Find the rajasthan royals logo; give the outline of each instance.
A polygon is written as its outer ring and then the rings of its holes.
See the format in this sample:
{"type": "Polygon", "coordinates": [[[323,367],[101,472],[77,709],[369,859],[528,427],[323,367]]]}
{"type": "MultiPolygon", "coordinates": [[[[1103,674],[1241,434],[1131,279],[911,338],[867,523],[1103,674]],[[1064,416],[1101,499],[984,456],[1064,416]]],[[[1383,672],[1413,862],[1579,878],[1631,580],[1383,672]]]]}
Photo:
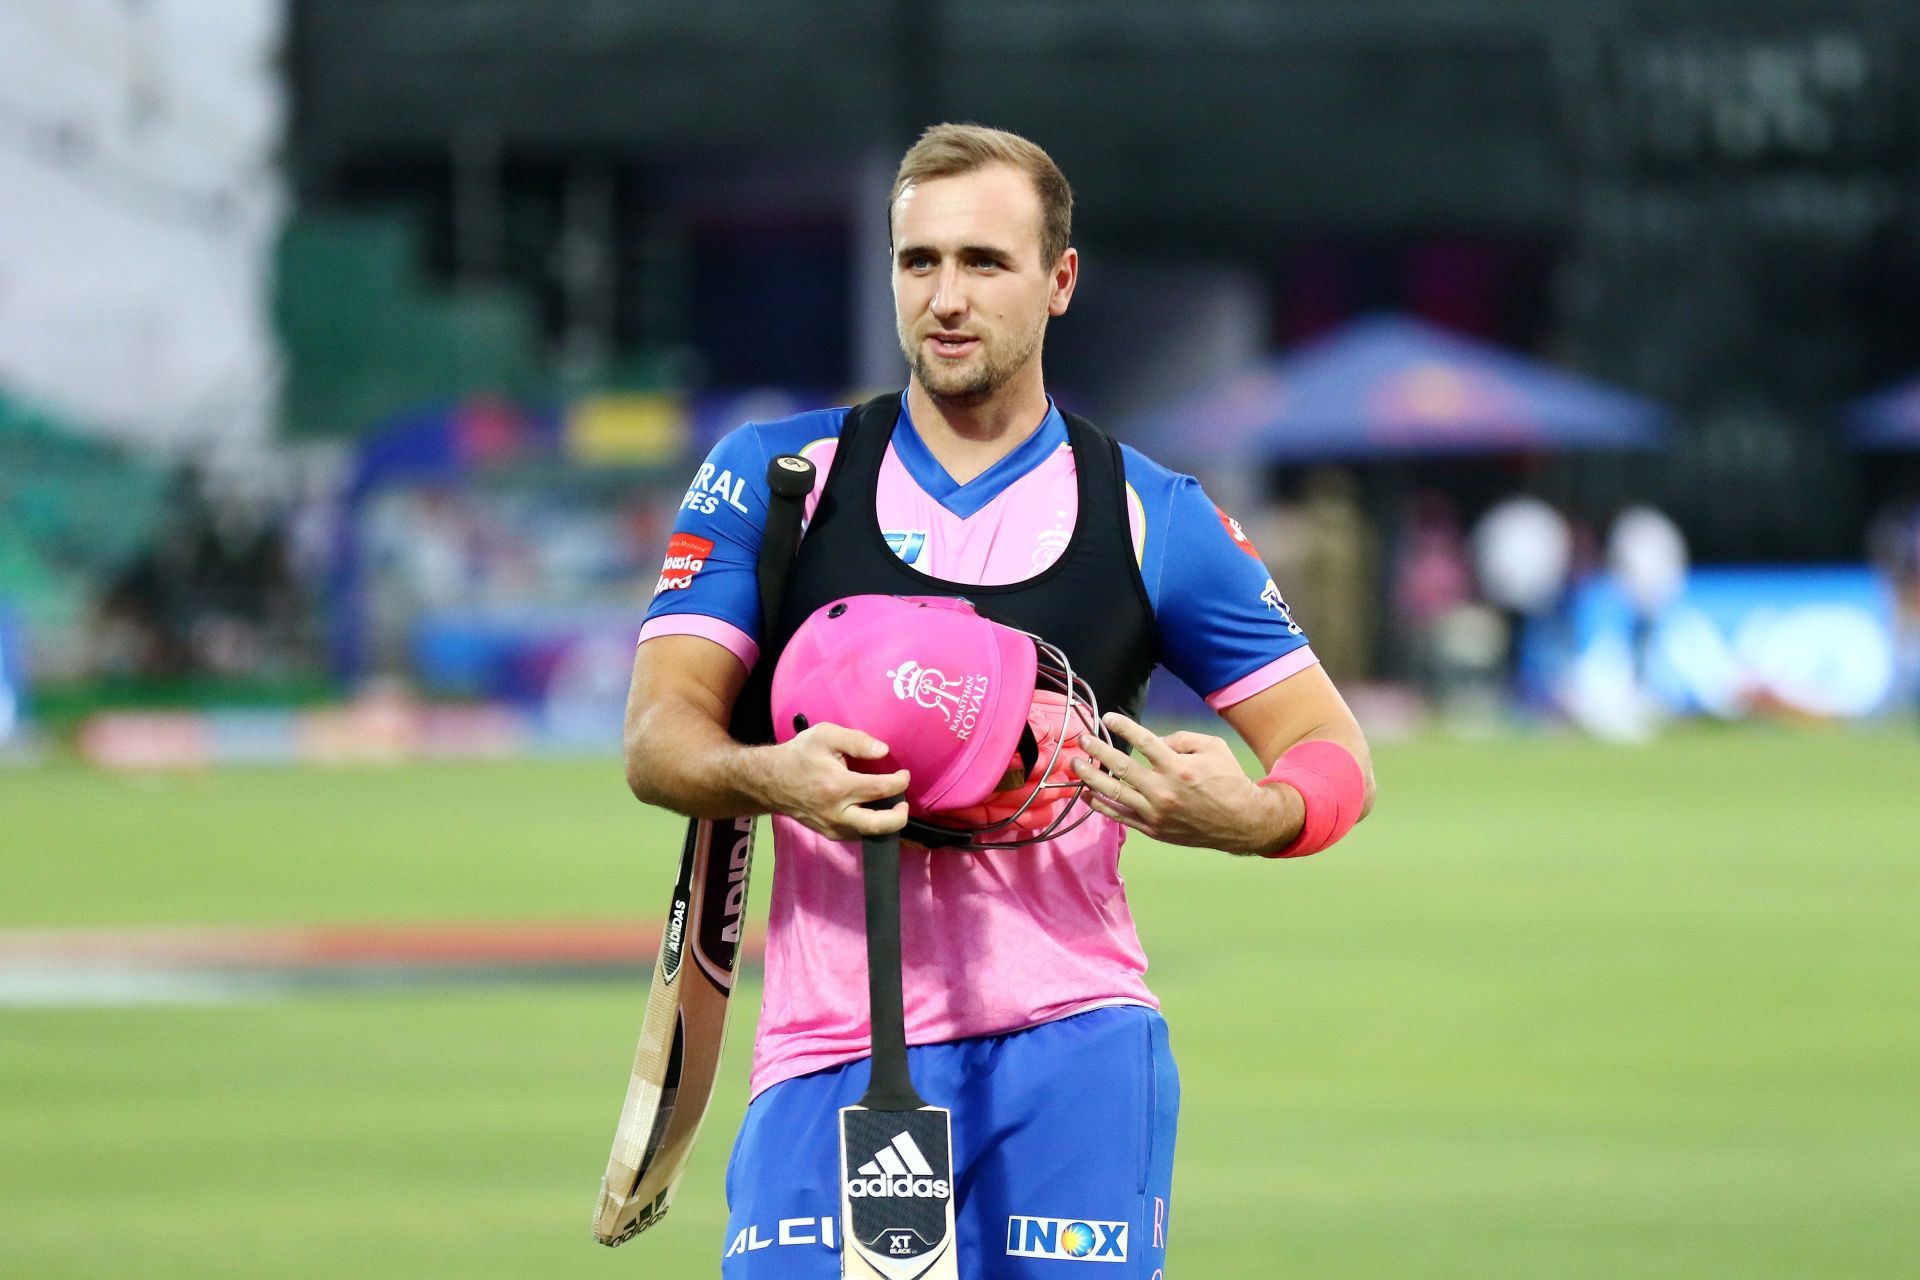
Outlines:
{"type": "Polygon", "coordinates": [[[1036,547],[1031,556],[1031,563],[1035,572],[1043,571],[1057,561],[1070,542],[1071,532],[1066,526],[1068,511],[1056,510],[1056,525],[1038,534],[1036,547]]]}
{"type": "Polygon", "coordinates": [[[887,673],[897,697],[927,709],[939,711],[946,723],[962,742],[968,738],[977,721],[989,683],[988,677],[982,674],[949,680],[939,669],[925,667],[910,659],[887,673]]]}

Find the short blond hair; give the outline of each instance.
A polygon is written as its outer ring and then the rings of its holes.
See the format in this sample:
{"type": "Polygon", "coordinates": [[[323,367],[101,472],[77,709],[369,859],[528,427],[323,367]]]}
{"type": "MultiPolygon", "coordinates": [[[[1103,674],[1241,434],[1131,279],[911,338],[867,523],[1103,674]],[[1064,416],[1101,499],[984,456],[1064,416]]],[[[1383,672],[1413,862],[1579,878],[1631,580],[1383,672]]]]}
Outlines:
{"type": "Polygon", "coordinates": [[[928,127],[901,160],[889,198],[889,220],[904,190],[925,180],[963,175],[994,164],[1007,164],[1029,177],[1042,206],[1041,241],[1044,269],[1056,262],[1071,242],[1072,191],[1060,169],[1042,147],[1014,133],[970,123],[942,123],[928,127]]]}

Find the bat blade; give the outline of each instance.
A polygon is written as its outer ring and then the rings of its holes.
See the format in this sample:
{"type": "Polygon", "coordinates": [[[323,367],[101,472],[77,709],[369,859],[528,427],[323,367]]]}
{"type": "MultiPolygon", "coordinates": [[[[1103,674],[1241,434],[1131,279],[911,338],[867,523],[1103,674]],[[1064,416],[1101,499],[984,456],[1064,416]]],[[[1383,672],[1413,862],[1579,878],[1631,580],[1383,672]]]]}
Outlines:
{"type": "Polygon", "coordinates": [[[596,1207],[593,1235],[604,1245],[617,1246],[660,1220],[669,1208],[708,1107],[721,1058],[752,853],[752,819],[690,821],[667,924],[654,970],[633,1067],[596,1207]]]}
{"type": "Polygon", "coordinates": [[[840,1110],[841,1168],[842,1273],[847,1280],[958,1280],[955,1238],[950,1113],[941,1107],[895,1110],[856,1105],[840,1110]]]}

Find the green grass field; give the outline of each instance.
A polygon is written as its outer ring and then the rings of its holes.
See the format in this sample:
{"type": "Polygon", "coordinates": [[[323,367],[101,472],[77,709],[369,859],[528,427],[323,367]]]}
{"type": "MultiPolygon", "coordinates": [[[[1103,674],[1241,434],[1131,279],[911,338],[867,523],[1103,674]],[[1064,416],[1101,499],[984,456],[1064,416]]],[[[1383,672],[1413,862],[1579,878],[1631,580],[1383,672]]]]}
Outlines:
{"type": "MultiPolygon", "coordinates": [[[[1906,737],[1752,731],[1690,734],[1642,751],[1549,738],[1469,744],[1430,740],[1380,750],[1381,808],[1345,846],[1322,858],[1280,866],[1134,842],[1125,867],[1185,1079],[1168,1274],[1191,1277],[1689,1279],[1912,1277],[1920,1262],[1920,745],[1906,737]]],[[[755,986],[747,985],[719,1105],[678,1203],[664,1225],[614,1253],[592,1243],[587,1226],[645,995],[639,982],[360,993],[209,1007],[0,1010],[0,1274],[10,1277],[695,1277],[715,1275],[724,1219],[720,1176],[740,1110],[755,986]]],[[[64,766],[0,774],[0,926],[629,917],[657,911],[669,881],[677,825],[630,802],[611,762],[252,773],[131,781],[64,766]]]]}

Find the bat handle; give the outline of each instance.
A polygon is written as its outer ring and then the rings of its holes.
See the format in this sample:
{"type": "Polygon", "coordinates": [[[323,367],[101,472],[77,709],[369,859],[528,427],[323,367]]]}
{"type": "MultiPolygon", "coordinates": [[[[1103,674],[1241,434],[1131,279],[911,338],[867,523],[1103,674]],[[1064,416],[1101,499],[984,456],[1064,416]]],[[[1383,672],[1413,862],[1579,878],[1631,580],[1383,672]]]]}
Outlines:
{"type": "MultiPolygon", "coordinates": [[[[897,833],[863,838],[862,863],[868,959],[871,1036],[871,1076],[864,1104],[878,1110],[916,1110],[927,1105],[914,1088],[906,1058],[901,950],[900,883],[900,841],[897,833]]],[[[870,802],[869,807],[890,809],[898,797],[870,802]]]]}
{"type": "Polygon", "coordinates": [[[805,498],[811,493],[815,480],[815,467],[804,458],[790,454],[773,457],[768,467],[769,506],[762,533],[762,545],[757,566],[757,584],[762,613],[762,637],[772,636],[777,628],[788,579],[800,541],[805,498]]]}

